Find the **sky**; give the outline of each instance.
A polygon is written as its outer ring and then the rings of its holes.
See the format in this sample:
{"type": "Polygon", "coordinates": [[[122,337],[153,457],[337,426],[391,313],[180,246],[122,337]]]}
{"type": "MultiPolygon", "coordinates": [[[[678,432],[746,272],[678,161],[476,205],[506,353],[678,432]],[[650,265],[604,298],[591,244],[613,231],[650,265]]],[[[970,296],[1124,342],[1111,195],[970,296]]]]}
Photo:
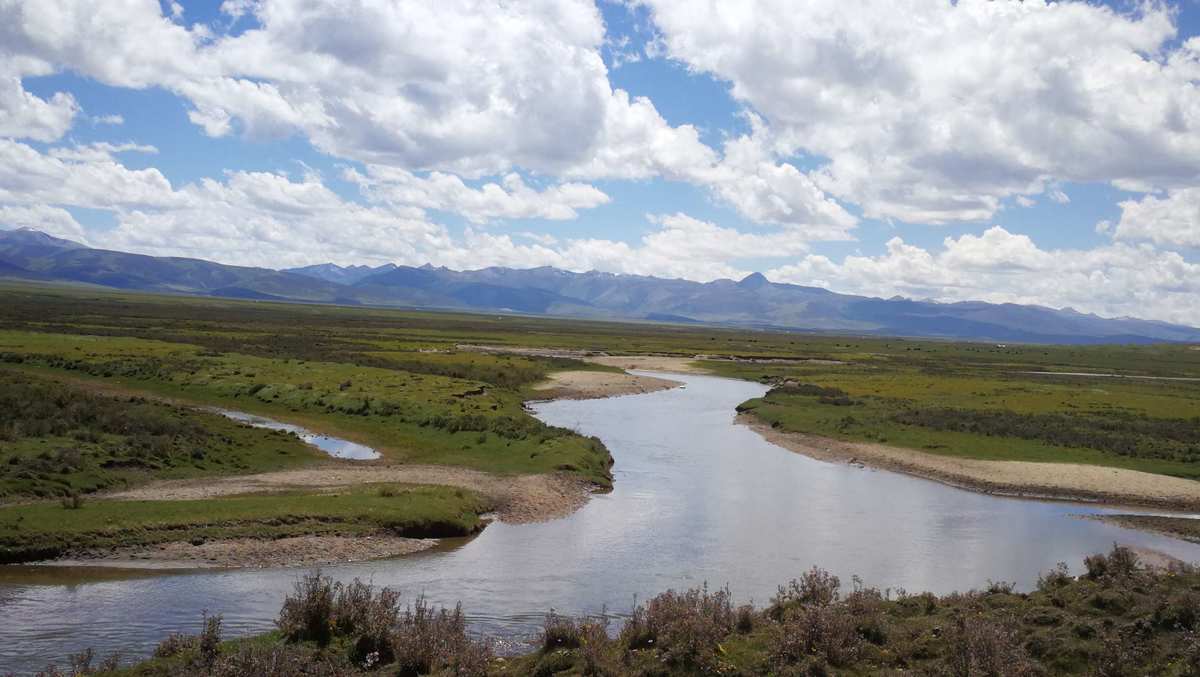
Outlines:
{"type": "Polygon", "coordinates": [[[321,263],[439,265],[460,269],[543,266],[709,280],[763,272],[769,279],[870,296],[1024,303],[1200,326],[1200,1],[832,0],[429,1],[369,0],[0,0],[0,228],[30,227],[102,248],[275,268],[321,263]]]}

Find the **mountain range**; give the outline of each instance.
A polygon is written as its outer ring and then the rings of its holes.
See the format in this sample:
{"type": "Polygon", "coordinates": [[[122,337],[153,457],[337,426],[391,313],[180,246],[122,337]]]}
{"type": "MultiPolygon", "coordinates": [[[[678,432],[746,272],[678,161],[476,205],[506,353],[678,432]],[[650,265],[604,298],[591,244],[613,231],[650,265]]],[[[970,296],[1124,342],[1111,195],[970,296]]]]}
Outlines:
{"type": "Polygon", "coordinates": [[[635,320],[863,334],[1042,343],[1113,343],[1200,342],[1200,329],[1162,322],[1127,318],[1115,319],[1037,306],[975,302],[942,303],[898,298],[884,299],[835,293],[822,288],[776,283],[756,272],[739,281],[724,279],[707,282],[599,272],[576,273],[550,267],[519,269],[494,267],[468,271],[395,265],[342,267],[331,263],[284,270],[226,265],[198,259],[158,257],[92,248],[30,229],[0,230],[0,278],[98,285],[118,289],[247,299],[516,313],[598,319],[635,320]]]}

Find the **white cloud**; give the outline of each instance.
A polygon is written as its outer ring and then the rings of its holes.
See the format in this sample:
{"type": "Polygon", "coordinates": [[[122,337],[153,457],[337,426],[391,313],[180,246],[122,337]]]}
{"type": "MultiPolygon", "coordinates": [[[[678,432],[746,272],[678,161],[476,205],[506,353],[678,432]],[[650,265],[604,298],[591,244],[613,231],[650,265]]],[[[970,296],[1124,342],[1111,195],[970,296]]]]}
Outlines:
{"type": "Polygon", "coordinates": [[[173,192],[169,181],[155,168],[131,170],[113,159],[99,146],[57,151],[61,157],[44,154],[29,146],[12,140],[0,139],[0,204],[28,205],[37,204],[58,204],[101,209],[140,206],[166,207],[179,204],[181,198],[173,192]]]}
{"type": "Polygon", "coordinates": [[[977,300],[1066,307],[1107,316],[1135,316],[1200,326],[1200,309],[1195,302],[1200,296],[1200,264],[1190,263],[1177,253],[1159,250],[1147,245],[1116,244],[1088,250],[1042,250],[1028,237],[994,225],[982,234],[946,238],[939,252],[907,244],[898,237],[888,241],[886,253],[878,256],[847,256],[840,264],[823,256],[811,255],[767,273],[772,280],[827,287],[835,291],[880,296],[898,295],[947,301],[977,300]]]}
{"type": "Polygon", "coordinates": [[[83,228],[66,209],[44,205],[24,206],[16,206],[0,205],[0,227],[7,229],[26,227],[42,231],[55,236],[86,244],[88,240],[83,228]]]}
{"type": "Polygon", "coordinates": [[[365,207],[342,199],[311,175],[297,182],[278,174],[254,172],[231,172],[224,182],[208,179],[184,186],[178,192],[180,206],[162,209],[130,209],[117,212],[118,227],[92,238],[107,247],[160,255],[183,255],[245,265],[257,265],[275,268],[328,261],[424,263],[432,252],[453,244],[443,227],[425,221],[419,211],[402,211],[365,207]]]}
{"type": "Polygon", "coordinates": [[[818,186],[862,207],[866,216],[932,223],[990,218],[1006,196],[1038,193],[1054,181],[1109,181],[1128,186],[1176,186],[1193,183],[1200,169],[1200,38],[1191,38],[1176,49],[1167,46],[1176,33],[1171,8],[1155,3],[1140,3],[1134,15],[1119,14],[1099,4],[1030,0],[1022,3],[975,0],[875,0],[863,3],[819,0],[799,6],[785,0],[761,0],[738,3],[698,3],[679,0],[647,0],[669,56],[731,83],[733,95],[763,115],[782,143],[830,160],[816,177],[818,186]]]}
{"type": "Polygon", "coordinates": [[[69,130],[80,108],[74,97],[67,93],[59,92],[47,99],[37,97],[23,88],[19,76],[3,76],[3,58],[0,56],[0,137],[23,138],[46,142],[56,141],[69,130]]]}
{"type": "Polygon", "coordinates": [[[61,160],[80,162],[113,161],[115,155],[123,153],[134,153],[157,154],[158,149],[154,146],[129,142],[114,144],[106,142],[97,142],[89,144],[70,146],[63,146],[52,148],[48,151],[48,156],[61,160]]]}
{"type": "Polygon", "coordinates": [[[849,232],[857,223],[857,219],[823,191],[811,177],[791,164],[776,162],[771,146],[770,133],[758,117],[751,115],[753,130],[751,134],[731,138],[725,142],[722,159],[712,166],[692,168],[685,174],[692,182],[708,186],[718,198],[734,207],[741,214],[758,222],[785,225],[803,232],[809,240],[830,240],[849,239],[849,232]]]}
{"type": "MultiPolygon", "coordinates": [[[[844,237],[856,220],[825,195],[810,176],[778,161],[762,141],[766,131],[727,143],[723,157],[701,142],[696,127],[668,125],[651,101],[612,87],[601,54],[606,38],[599,10],[588,0],[548,1],[505,4],[450,0],[435,4],[369,2],[344,7],[310,0],[223,3],[223,9],[232,20],[253,13],[258,24],[233,37],[176,25],[153,0],[95,3],[17,2],[0,3],[0,20],[10,23],[14,49],[43,63],[66,67],[116,87],[166,87],[191,102],[190,119],[212,137],[238,132],[253,139],[302,134],[328,154],[409,172],[430,171],[473,178],[508,175],[515,167],[534,173],[586,179],[636,179],[657,177],[700,183],[752,220],[805,227],[809,238],[844,237]]],[[[537,197],[489,195],[466,216],[476,220],[494,215],[552,214],[551,219],[597,203],[598,193],[566,183],[573,195],[558,191],[537,197]]],[[[461,191],[471,205],[481,200],[461,191]]]]}
{"type": "Polygon", "coordinates": [[[460,213],[473,222],[480,223],[496,218],[538,218],[560,220],[577,218],[577,210],[593,208],[610,202],[609,196],[593,186],[581,183],[559,183],[539,191],[531,187],[515,172],[503,177],[500,183],[488,182],[477,188],[468,187],[458,176],[434,171],[424,178],[406,170],[379,165],[369,165],[365,175],[355,170],[347,170],[344,178],[358,185],[367,197],[373,201],[460,213]]]}
{"type": "Polygon", "coordinates": [[[1200,248],[1200,188],[1184,188],[1170,191],[1166,196],[1147,195],[1138,200],[1131,200],[1120,202],[1121,216],[1112,233],[1114,239],[1149,240],[1158,244],[1200,248]]]}
{"type": "Polygon", "coordinates": [[[123,116],[119,114],[108,114],[110,115],[93,116],[91,119],[92,123],[96,125],[111,125],[116,126],[123,125],[125,121],[123,116]]]}

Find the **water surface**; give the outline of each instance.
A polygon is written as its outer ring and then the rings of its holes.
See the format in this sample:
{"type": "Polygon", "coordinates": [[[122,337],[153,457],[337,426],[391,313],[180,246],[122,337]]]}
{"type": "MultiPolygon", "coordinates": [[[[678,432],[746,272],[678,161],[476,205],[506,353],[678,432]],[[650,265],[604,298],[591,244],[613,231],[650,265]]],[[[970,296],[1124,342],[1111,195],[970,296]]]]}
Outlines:
{"type": "Polygon", "coordinates": [[[281,422],[265,417],[228,409],[214,408],[214,412],[236,421],[255,427],[292,433],[305,442],[316,447],[332,457],[351,460],[374,460],[381,457],[380,453],[370,447],[347,440],[313,432],[299,426],[281,422]]]}
{"type": "MultiPolygon", "coordinates": [[[[447,605],[462,601],[476,632],[518,638],[535,632],[548,608],[566,613],[625,612],[633,602],[672,587],[728,585],[737,599],[767,602],[777,587],[816,563],[847,580],[854,574],[877,586],[941,592],[984,586],[990,578],[1031,588],[1038,574],[1065,560],[1076,572],[1084,555],[1109,548],[1114,542],[1156,549],[1190,561],[1200,560],[1200,546],[1075,517],[1105,511],[1097,506],[1003,498],[971,493],[903,475],[817,461],[772,445],[750,430],[733,423],[735,405],[766,390],[756,383],[693,375],[671,375],[686,388],[605,400],[548,402],[534,405],[540,419],[604,439],[616,459],[614,492],[598,496],[569,518],[533,525],[493,524],[475,539],[449,542],[434,550],[401,559],[325,568],[327,573],[344,580],[360,577],[447,605]]],[[[229,633],[268,630],[283,598],[301,572],[283,569],[194,573],[49,585],[9,575],[0,582],[0,668],[27,671],[84,646],[146,654],[169,631],[196,632],[202,610],[223,613],[229,633]]]]}

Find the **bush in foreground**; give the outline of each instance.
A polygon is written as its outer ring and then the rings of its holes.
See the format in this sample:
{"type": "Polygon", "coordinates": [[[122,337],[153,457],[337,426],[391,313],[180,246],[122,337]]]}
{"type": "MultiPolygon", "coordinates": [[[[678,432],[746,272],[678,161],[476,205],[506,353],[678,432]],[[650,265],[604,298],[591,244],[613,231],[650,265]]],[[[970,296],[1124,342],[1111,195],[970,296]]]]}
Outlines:
{"type": "MultiPolygon", "coordinates": [[[[1074,578],[1063,565],[1042,576],[1035,591],[1021,594],[1006,584],[990,584],[981,591],[941,596],[882,591],[858,583],[846,594],[836,576],[814,568],[781,589],[766,608],[733,607],[728,589],[667,591],[635,607],[615,637],[610,634],[608,617],[572,618],[549,613],[533,654],[494,659],[487,646],[467,636],[462,608],[434,608],[420,598],[402,609],[398,593],[357,582],[340,585],[317,573],[300,580],[281,611],[277,634],[220,644],[220,617],[206,617],[201,636],[168,636],[151,660],[128,671],[134,675],[285,677],[293,675],[587,675],[591,676],[758,675],[925,675],[931,677],[1031,677],[1041,675],[1143,676],[1181,677],[1200,674],[1200,572],[1182,564],[1165,571],[1147,571],[1131,550],[1115,546],[1109,553],[1088,558],[1084,575],[1074,578]]],[[[74,659],[69,670],[46,672],[47,676],[100,674],[89,652],[74,659]]]]}

